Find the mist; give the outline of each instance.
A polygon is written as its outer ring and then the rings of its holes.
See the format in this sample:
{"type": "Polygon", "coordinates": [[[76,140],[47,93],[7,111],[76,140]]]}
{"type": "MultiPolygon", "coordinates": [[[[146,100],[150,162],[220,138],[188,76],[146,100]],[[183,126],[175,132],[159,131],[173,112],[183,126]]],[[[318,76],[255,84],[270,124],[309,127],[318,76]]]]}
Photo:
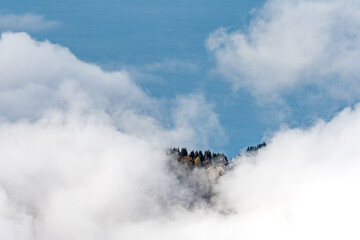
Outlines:
{"type": "MultiPolygon", "coordinates": [[[[328,122],[320,121],[308,129],[281,129],[270,138],[266,147],[253,154],[243,154],[231,160],[231,169],[212,186],[214,195],[209,202],[195,197],[193,186],[179,181],[169,167],[169,158],[165,149],[172,146],[207,147],[213,132],[220,136],[222,131],[218,118],[203,96],[193,95],[179,96],[173,99],[174,107],[168,109],[161,100],[150,97],[140,88],[126,71],[106,72],[97,66],[78,60],[67,48],[48,42],[38,42],[25,33],[3,33],[0,42],[0,115],[0,239],[213,239],[262,239],[266,238],[287,239],[358,239],[359,191],[360,150],[357,146],[357,138],[360,134],[360,107],[346,108],[328,122]],[[206,112],[207,118],[199,118],[196,114],[199,108],[206,112]]],[[[193,181],[204,181],[205,174],[200,171],[193,174],[193,181]]]]}

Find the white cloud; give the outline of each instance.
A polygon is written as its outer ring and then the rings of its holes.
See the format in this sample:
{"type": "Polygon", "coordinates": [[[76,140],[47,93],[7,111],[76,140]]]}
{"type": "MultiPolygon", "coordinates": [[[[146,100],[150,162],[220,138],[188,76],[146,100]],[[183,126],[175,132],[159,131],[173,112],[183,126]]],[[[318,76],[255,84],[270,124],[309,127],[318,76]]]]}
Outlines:
{"type": "MultiPolygon", "coordinates": [[[[169,173],[164,148],[171,146],[200,146],[207,141],[198,136],[206,138],[220,127],[216,116],[202,96],[197,95],[179,96],[179,99],[170,100],[174,106],[149,97],[135,84],[127,73],[121,71],[107,72],[94,65],[80,61],[66,48],[46,41],[40,42],[34,40],[24,33],[3,33],[0,40],[0,117],[0,213],[0,238],[11,239],[58,239],[73,238],[101,239],[113,231],[107,228],[121,229],[117,225],[166,217],[179,211],[185,211],[194,197],[190,187],[179,185],[175,176],[169,173]],[[192,126],[200,126],[200,122],[209,128],[209,134],[192,126]],[[162,118],[169,118],[167,124],[163,124],[162,118]],[[188,110],[190,117],[182,114],[188,110]],[[202,113],[194,113],[201,109],[202,113]]],[[[201,201],[196,204],[202,205],[201,201]]]]}
{"type": "Polygon", "coordinates": [[[23,15],[5,14],[1,14],[0,12],[0,31],[18,31],[37,32],[45,30],[54,28],[60,25],[60,22],[56,21],[46,20],[44,16],[31,13],[27,13],[23,15]]]}
{"type": "Polygon", "coordinates": [[[53,107],[59,108],[65,108],[70,102],[73,107],[76,103],[80,105],[85,104],[92,105],[107,109],[113,112],[119,109],[131,108],[147,104],[151,104],[151,100],[132,82],[126,72],[105,72],[95,65],[82,62],[72,55],[68,49],[51,43],[46,41],[42,42],[37,42],[33,40],[25,33],[4,33],[1,38],[0,45],[0,74],[3,78],[0,82],[0,96],[3,100],[0,105],[0,115],[4,115],[8,118],[15,119],[26,117],[39,117],[43,111],[53,107]]]}
{"type": "Polygon", "coordinates": [[[237,212],[237,217],[243,224],[243,229],[238,232],[247,232],[252,235],[252,239],[262,239],[266,236],[271,238],[277,235],[277,239],[317,239],[321,238],[334,239],[341,237],[355,239],[359,237],[355,224],[360,213],[360,208],[357,203],[360,199],[360,193],[357,186],[360,180],[357,173],[360,169],[359,152],[357,137],[360,132],[360,107],[358,104],[353,110],[348,108],[341,112],[328,123],[321,121],[311,128],[306,130],[296,129],[283,130],[276,134],[270,141],[269,145],[260,151],[257,156],[247,156],[237,159],[237,166],[231,174],[226,175],[218,189],[219,193],[219,205],[237,212]]]}
{"type": "Polygon", "coordinates": [[[360,87],[359,81],[360,73],[357,64],[360,60],[360,26],[359,22],[360,10],[360,2],[351,0],[332,0],[328,1],[318,0],[303,1],[295,0],[270,0],[262,8],[257,10],[247,31],[236,31],[230,32],[222,28],[211,34],[207,41],[207,47],[215,56],[218,71],[222,74],[237,87],[245,87],[257,96],[287,93],[293,89],[305,86],[316,86],[325,91],[329,96],[342,99],[356,98],[359,93],[360,87]]]}
{"type": "MultiPolygon", "coordinates": [[[[0,74],[2,78],[0,82],[0,118],[13,121],[23,118],[33,120],[41,118],[46,111],[57,110],[79,112],[90,114],[95,112],[108,116],[118,129],[154,139],[166,139],[169,134],[174,141],[167,140],[169,144],[178,144],[186,139],[185,144],[195,144],[195,140],[184,135],[185,126],[178,126],[179,117],[170,110],[173,106],[148,96],[136,85],[127,72],[123,71],[106,72],[94,64],[86,63],[79,60],[67,49],[61,46],[53,44],[47,41],[41,42],[34,41],[26,33],[3,33],[0,42],[0,74]],[[165,121],[174,128],[163,127],[165,121]]],[[[195,124],[200,121],[204,124],[210,124],[212,129],[221,129],[216,116],[201,96],[187,95],[188,105],[183,107],[183,111],[201,105],[202,111],[212,117],[202,119],[201,114],[192,117],[191,121],[183,120],[195,124]]],[[[191,132],[192,136],[198,136],[198,131],[188,123],[186,131],[191,132]]],[[[202,132],[202,137],[207,138],[212,135],[202,132]]],[[[198,143],[205,141],[198,138],[198,143]]]]}
{"type": "Polygon", "coordinates": [[[343,238],[356,240],[359,236],[357,222],[360,211],[358,203],[360,199],[360,193],[358,189],[360,164],[358,157],[360,153],[357,144],[357,137],[360,133],[360,105],[353,109],[346,109],[328,123],[320,122],[311,128],[304,130],[298,129],[282,130],[273,137],[267,147],[260,150],[257,155],[246,155],[236,160],[236,165],[233,170],[222,177],[220,183],[216,188],[217,192],[216,199],[210,209],[199,209],[192,212],[178,213],[175,218],[157,220],[115,224],[109,232],[110,239],[118,237],[137,239],[145,238],[152,239],[216,239],[220,238],[229,239],[336,239],[343,238]]]}
{"type": "Polygon", "coordinates": [[[212,205],[201,205],[190,211],[182,207],[189,199],[189,189],[183,188],[167,170],[163,155],[152,142],[145,141],[139,136],[134,136],[117,131],[99,115],[88,118],[60,113],[49,113],[37,122],[1,123],[0,128],[0,235],[12,239],[74,239],[78,238],[95,239],[145,239],[217,239],[221,237],[228,239],[273,239],[337,239],[342,236],[351,239],[358,239],[357,217],[360,213],[358,188],[360,164],[356,136],[360,134],[360,107],[353,110],[346,109],[329,123],[320,122],[309,130],[283,130],[271,139],[269,145],[254,156],[245,156],[237,160],[236,167],[221,178],[220,184],[216,188],[217,195],[212,205]]]}
{"type": "Polygon", "coordinates": [[[192,94],[185,96],[179,96],[175,101],[176,106],[173,111],[175,125],[178,130],[182,132],[186,132],[190,129],[196,129],[196,131],[191,131],[187,133],[187,136],[194,140],[197,139],[196,142],[202,142],[201,146],[208,146],[212,143],[219,143],[225,140],[225,135],[221,128],[219,128],[220,124],[217,115],[213,111],[212,106],[206,102],[205,98],[201,94],[197,93],[198,94],[192,94]],[[200,136],[210,136],[206,138],[200,136]]]}
{"type": "Polygon", "coordinates": [[[260,150],[257,155],[244,156],[236,160],[234,169],[221,178],[212,202],[208,205],[201,201],[193,203],[193,191],[188,186],[179,184],[179,180],[169,171],[162,148],[167,145],[182,144],[196,145],[198,141],[192,131],[203,133],[216,130],[218,123],[210,105],[199,95],[181,96],[174,100],[176,106],[164,114],[174,111],[172,127],[163,125],[157,117],[163,109],[156,99],[151,99],[139,89],[125,72],[105,72],[96,66],[80,61],[65,48],[46,42],[36,42],[24,33],[18,34],[8,33],[2,35],[0,42],[0,96],[11,108],[2,103],[0,113],[3,119],[0,123],[0,239],[220,239],[305,239],[359,239],[357,217],[360,213],[359,203],[360,195],[358,189],[360,165],[358,159],[360,149],[357,145],[357,137],[360,133],[360,107],[345,110],[328,123],[322,122],[307,130],[298,129],[281,131],[271,138],[267,147],[260,150]],[[189,201],[193,208],[186,208],[189,201]]]}

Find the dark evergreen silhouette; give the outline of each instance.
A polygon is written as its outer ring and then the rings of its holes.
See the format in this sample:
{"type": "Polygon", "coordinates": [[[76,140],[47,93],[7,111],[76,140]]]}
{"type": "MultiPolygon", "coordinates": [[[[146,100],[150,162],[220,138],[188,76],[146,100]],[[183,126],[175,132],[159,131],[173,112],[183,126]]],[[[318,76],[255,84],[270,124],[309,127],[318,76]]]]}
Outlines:
{"type": "Polygon", "coordinates": [[[247,147],[246,153],[247,152],[251,152],[259,150],[261,148],[266,147],[266,143],[264,142],[261,143],[255,146],[251,146],[247,147]]]}
{"type": "Polygon", "coordinates": [[[208,167],[215,164],[226,166],[228,165],[228,160],[224,153],[211,153],[211,151],[207,149],[204,153],[200,150],[195,150],[197,151],[192,150],[189,155],[186,148],[181,148],[181,151],[179,151],[179,148],[173,148],[168,151],[169,154],[174,155],[175,155],[177,160],[182,163],[186,164],[189,168],[198,167],[208,167]]]}
{"type": "Polygon", "coordinates": [[[204,156],[201,150],[199,152],[199,157],[202,163],[204,160],[204,156]]]}
{"type": "MultiPolygon", "coordinates": [[[[207,168],[214,165],[217,165],[225,167],[229,165],[229,161],[227,157],[224,153],[213,153],[209,150],[206,150],[204,153],[200,150],[191,150],[189,154],[188,153],[187,148],[183,148],[180,149],[175,147],[168,150],[168,155],[174,155],[179,162],[185,165],[188,169],[192,169],[198,167],[202,167],[207,168]]],[[[250,153],[255,153],[261,148],[266,147],[266,143],[264,142],[257,145],[247,147],[245,153],[250,153]]],[[[243,153],[241,153],[237,156],[241,156],[243,153]]]]}
{"type": "Polygon", "coordinates": [[[182,148],[180,154],[181,158],[182,157],[188,156],[188,153],[186,148],[182,148]]]}
{"type": "Polygon", "coordinates": [[[191,151],[189,156],[193,159],[195,158],[195,154],[194,151],[191,151]]]}

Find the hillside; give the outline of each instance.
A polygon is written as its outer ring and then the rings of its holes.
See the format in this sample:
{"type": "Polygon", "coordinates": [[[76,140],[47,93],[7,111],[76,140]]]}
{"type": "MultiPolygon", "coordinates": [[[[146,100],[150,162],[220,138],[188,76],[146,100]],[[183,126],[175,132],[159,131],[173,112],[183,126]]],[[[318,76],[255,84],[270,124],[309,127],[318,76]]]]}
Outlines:
{"type": "MultiPolygon", "coordinates": [[[[230,162],[224,153],[213,153],[208,149],[204,153],[200,150],[192,151],[188,152],[187,148],[172,148],[167,150],[167,154],[169,157],[169,170],[176,178],[180,186],[183,186],[183,191],[188,193],[189,209],[198,204],[205,203],[211,203],[211,199],[215,194],[214,189],[220,177],[222,176],[231,170],[231,159],[230,162]]],[[[254,154],[261,148],[266,147],[266,143],[262,143],[255,146],[248,147],[246,151],[242,152],[238,156],[245,154],[254,154]]]]}

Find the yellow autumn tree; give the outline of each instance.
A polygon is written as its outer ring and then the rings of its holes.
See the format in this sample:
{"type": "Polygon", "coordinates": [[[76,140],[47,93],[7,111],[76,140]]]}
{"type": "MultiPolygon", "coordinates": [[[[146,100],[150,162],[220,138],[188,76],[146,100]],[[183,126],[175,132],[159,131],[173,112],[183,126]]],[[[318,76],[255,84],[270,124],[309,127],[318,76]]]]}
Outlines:
{"type": "Polygon", "coordinates": [[[196,157],[198,158],[194,158],[196,159],[194,160],[195,166],[201,166],[201,162],[200,157],[196,157]]]}
{"type": "Polygon", "coordinates": [[[183,157],[184,162],[189,163],[190,163],[192,162],[192,158],[190,156],[187,156],[183,157]]]}

